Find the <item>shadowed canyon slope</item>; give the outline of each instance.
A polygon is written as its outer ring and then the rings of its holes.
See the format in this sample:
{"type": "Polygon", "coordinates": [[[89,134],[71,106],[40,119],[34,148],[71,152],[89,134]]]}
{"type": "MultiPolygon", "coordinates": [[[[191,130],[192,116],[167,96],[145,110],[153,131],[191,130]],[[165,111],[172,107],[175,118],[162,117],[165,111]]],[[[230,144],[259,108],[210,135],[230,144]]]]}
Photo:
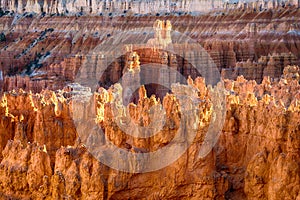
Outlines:
{"type": "MultiPolygon", "coordinates": [[[[299,48],[299,23],[294,23],[299,21],[300,14],[298,9],[292,7],[274,9],[258,12],[251,10],[241,10],[227,11],[199,16],[166,16],[162,17],[152,16],[137,17],[133,16],[121,17],[89,17],[85,16],[79,17],[59,17],[55,16],[49,17],[21,15],[13,17],[5,16],[0,17],[0,30],[5,36],[0,45],[1,66],[3,82],[2,86],[5,91],[17,88],[38,92],[47,87],[53,89],[62,89],[68,82],[72,82],[76,73],[80,66],[93,65],[101,60],[99,52],[94,50],[103,42],[125,31],[133,31],[140,27],[139,31],[143,31],[143,27],[152,27],[155,20],[160,18],[171,21],[173,30],[185,34],[201,44],[208,53],[222,73],[225,78],[235,78],[239,75],[243,75],[248,79],[253,79],[261,83],[264,75],[279,79],[285,66],[299,64],[300,53],[299,48]]],[[[179,63],[177,67],[179,71],[183,66],[179,63]]]]}

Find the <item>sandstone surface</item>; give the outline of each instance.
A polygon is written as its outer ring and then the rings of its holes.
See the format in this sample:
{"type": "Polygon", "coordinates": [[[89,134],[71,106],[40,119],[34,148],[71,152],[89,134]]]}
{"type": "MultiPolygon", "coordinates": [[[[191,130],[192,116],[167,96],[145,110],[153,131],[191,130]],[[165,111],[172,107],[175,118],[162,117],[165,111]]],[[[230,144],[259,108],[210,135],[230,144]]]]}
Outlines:
{"type": "MultiPolygon", "coordinates": [[[[76,129],[71,119],[72,115],[71,108],[75,106],[67,96],[74,95],[71,90],[67,89],[59,92],[44,91],[40,94],[32,94],[21,90],[7,93],[2,97],[1,110],[1,150],[2,154],[0,172],[1,180],[0,188],[2,197],[13,198],[61,199],[65,198],[86,199],[107,199],[142,198],[153,199],[157,198],[170,199],[178,198],[189,199],[281,199],[287,197],[291,199],[299,199],[299,155],[299,116],[300,112],[299,101],[299,83],[294,75],[292,80],[283,79],[279,82],[272,82],[267,77],[260,84],[238,77],[237,81],[225,80],[226,96],[226,107],[227,111],[225,124],[217,144],[207,156],[201,159],[197,155],[211,116],[211,106],[209,94],[202,79],[189,80],[189,85],[200,91],[198,98],[205,100],[198,105],[202,108],[199,114],[200,124],[196,137],[186,153],[175,162],[165,168],[154,172],[135,174],[127,173],[114,170],[102,164],[91,155],[83,142],[85,138],[76,138],[76,129]]],[[[127,105],[131,117],[135,123],[146,126],[153,120],[147,111],[153,106],[162,104],[166,110],[166,122],[159,134],[154,137],[136,140],[119,128],[114,120],[116,114],[113,110],[114,90],[108,90],[102,89],[94,94],[97,123],[102,127],[107,138],[120,148],[134,152],[145,151],[153,151],[166,145],[171,141],[175,134],[181,119],[181,109],[175,96],[171,94],[167,95],[162,101],[158,101],[154,96],[147,98],[145,89],[141,87],[139,93],[139,99],[137,105],[131,104],[127,105]]],[[[297,67],[284,70],[293,70],[297,67]]]]}
{"type": "MultiPolygon", "coordinates": [[[[0,81],[4,91],[21,88],[27,91],[39,92],[46,87],[50,89],[61,89],[74,79],[74,76],[79,68],[87,65],[93,67],[100,64],[102,58],[98,47],[105,41],[113,37],[117,37],[125,31],[129,32],[138,29],[144,34],[143,27],[153,27],[153,23],[158,19],[169,20],[172,25],[172,31],[177,31],[199,42],[220,70],[222,69],[225,78],[235,78],[240,75],[261,82],[264,75],[279,79],[283,72],[283,68],[288,65],[300,65],[299,60],[299,25],[294,21],[299,21],[299,10],[294,7],[287,7],[260,11],[246,10],[238,10],[218,12],[214,12],[199,16],[184,15],[179,17],[175,16],[137,16],[127,15],[123,17],[87,16],[76,17],[44,16],[35,15],[31,16],[23,15],[14,17],[7,15],[0,17],[0,30],[5,36],[5,41],[0,41],[1,71],[0,81]]],[[[150,58],[141,57],[141,64],[145,64],[151,60],[159,60],[158,55],[149,53],[150,58]]],[[[114,66],[113,73],[121,74],[123,69],[118,66],[114,66]]],[[[187,66],[178,61],[177,66],[178,70],[187,66]]],[[[121,75],[109,78],[112,84],[121,75]]],[[[123,66],[122,56],[117,61],[123,66]]],[[[172,56],[168,55],[166,59],[173,60],[172,56]]],[[[133,34],[132,41],[135,39],[133,34]]]]}
{"type": "MultiPolygon", "coordinates": [[[[16,10],[14,15],[7,13],[0,18],[0,30],[5,36],[0,42],[0,83],[2,88],[0,108],[0,196],[4,199],[275,199],[300,199],[300,134],[299,37],[299,23],[300,11],[294,6],[282,6],[274,5],[274,9],[256,9],[258,5],[242,6],[240,10],[230,10],[234,5],[228,4],[226,9],[198,16],[190,14],[160,16],[126,14],[122,16],[57,16],[57,12],[78,12],[77,6],[84,4],[94,12],[94,1],[77,1],[78,5],[65,5],[60,1],[43,1],[43,11],[54,16],[22,12],[26,11],[39,13],[42,8],[42,1],[9,1],[1,0],[1,7],[16,10]],[[145,27],[155,28],[149,44],[165,47],[172,43],[171,28],[199,42],[207,54],[189,53],[194,51],[195,45],[180,49],[190,54],[191,59],[208,61],[211,57],[224,78],[226,115],[224,125],[216,144],[206,156],[199,157],[210,122],[215,119],[213,111],[218,111],[213,104],[213,94],[199,73],[191,67],[189,62],[182,57],[163,50],[150,49],[130,50],[112,62],[98,79],[96,91],[74,82],[78,73],[88,80],[98,74],[98,67],[105,58],[99,48],[106,41],[125,32],[130,33],[126,36],[131,43],[137,40],[135,32],[145,27]],[[169,145],[186,145],[189,138],[172,141],[180,131],[182,120],[187,131],[197,125],[195,137],[189,147],[179,159],[162,169],[145,173],[130,173],[119,171],[101,163],[91,151],[94,144],[103,147],[98,155],[105,157],[110,149],[107,140],[120,149],[133,154],[154,152],[169,145]],[[161,79],[165,74],[156,75],[150,71],[143,72],[142,66],[149,63],[167,64],[181,73],[188,85],[176,85],[173,90],[146,85],[135,90],[135,85],[146,79],[161,79]],[[136,138],[134,134],[139,135],[148,125],[159,133],[148,138],[136,138]],[[198,112],[193,112],[188,116],[183,110],[195,102],[198,112]],[[117,83],[125,73],[130,74],[122,80],[122,84],[131,90],[127,91],[117,83]],[[125,106],[121,106],[121,94],[132,94],[125,101],[125,106]],[[176,92],[186,97],[182,104],[176,92]],[[104,133],[100,138],[94,137],[100,130],[104,133]],[[154,119],[165,116],[163,123],[154,119]],[[165,113],[160,112],[161,107],[165,108],[165,113]],[[186,117],[195,117],[185,122],[186,117]],[[86,105],[84,101],[93,102],[86,105]],[[142,127],[137,129],[134,125],[142,127]]],[[[129,158],[133,169],[142,167],[137,159],[129,158]]],[[[168,78],[178,80],[169,73],[168,78]]],[[[125,0],[124,9],[128,6],[125,0]]]]}

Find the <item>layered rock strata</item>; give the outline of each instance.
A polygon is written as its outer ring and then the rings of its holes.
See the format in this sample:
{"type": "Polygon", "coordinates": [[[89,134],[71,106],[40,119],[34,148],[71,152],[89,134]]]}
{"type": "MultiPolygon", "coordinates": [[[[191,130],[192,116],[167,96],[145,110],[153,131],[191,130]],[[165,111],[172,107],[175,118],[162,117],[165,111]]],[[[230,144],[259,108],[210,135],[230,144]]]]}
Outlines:
{"type": "Polygon", "coordinates": [[[96,15],[102,13],[124,13],[128,12],[141,14],[146,13],[158,13],[165,12],[169,13],[180,12],[207,12],[211,10],[232,9],[240,8],[260,10],[264,9],[289,6],[292,5],[298,5],[297,0],[285,1],[273,1],[269,0],[265,1],[262,0],[254,2],[248,2],[228,0],[224,1],[219,0],[209,1],[211,2],[200,0],[176,1],[163,1],[163,2],[156,0],[150,2],[144,1],[120,0],[106,1],[108,0],[98,1],[94,0],[88,1],[80,0],[70,1],[56,0],[58,1],[50,0],[15,0],[11,1],[5,0],[0,0],[0,8],[6,11],[11,11],[19,13],[29,12],[40,13],[55,14],[72,15],[79,14],[96,15]]]}
{"type": "MultiPolygon", "coordinates": [[[[254,80],[259,83],[262,81],[264,76],[268,76],[272,78],[273,79],[279,80],[281,76],[285,74],[285,73],[283,69],[288,66],[296,64],[298,61],[296,57],[293,54],[289,53],[285,53],[277,54],[278,53],[266,56],[264,56],[260,57],[257,62],[255,60],[254,62],[249,60],[249,59],[245,62],[237,62],[235,67],[233,68],[228,68],[222,69],[221,73],[223,78],[232,79],[236,79],[238,76],[243,75],[246,79],[250,79],[254,80]]],[[[297,71],[296,68],[295,71],[297,71]]]]}
{"type": "MultiPolygon", "coordinates": [[[[199,42],[208,53],[218,68],[232,70],[237,67],[236,76],[243,75],[250,79],[254,79],[260,82],[265,74],[275,78],[281,77],[284,66],[299,64],[299,28],[295,21],[299,20],[299,9],[288,7],[271,10],[256,11],[250,10],[245,11],[239,10],[234,10],[230,12],[214,12],[199,16],[184,15],[179,17],[173,16],[137,16],[127,15],[123,17],[105,17],[101,16],[87,17],[79,17],[37,16],[19,15],[13,16],[5,15],[0,18],[0,31],[6,36],[0,42],[2,81],[6,82],[4,90],[8,90],[21,86],[26,90],[30,89],[38,93],[42,88],[47,87],[51,89],[62,89],[65,81],[74,80],[74,73],[69,71],[78,69],[83,65],[96,65],[102,60],[98,46],[113,37],[117,37],[125,31],[134,44],[135,35],[130,36],[130,31],[140,28],[142,37],[144,32],[142,27],[153,27],[153,23],[158,19],[169,21],[172,25],[172,31],[177,31],[199,42]],[[19,75],[18,79],[6,77],[19,75]],[[30,81],[27,80],[26,76],[30,76],[30,81]]],[[[187,67],[178,62],[178,69],[187,67]]],[[[156,59],[154,54],[150,60],[156,59]]],[[[169,60],[174,59],[168,55],[169,60]]]]}

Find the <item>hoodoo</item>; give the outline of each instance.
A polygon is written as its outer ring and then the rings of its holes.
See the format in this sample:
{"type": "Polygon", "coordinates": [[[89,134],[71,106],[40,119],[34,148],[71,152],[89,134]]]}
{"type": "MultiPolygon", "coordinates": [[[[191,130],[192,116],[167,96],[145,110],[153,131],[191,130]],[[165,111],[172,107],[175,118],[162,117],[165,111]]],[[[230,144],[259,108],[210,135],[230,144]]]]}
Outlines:
{"type": "Polygon", "coordinates": [[[151,1],[113,0],[70,1],[58,0],[0,0],[0,199],[215,199],[265,199],[280,200],[285,199],[300,200],[300,46],[300,14],[299,3],[295,1],[251,1],[155,0],[151,1]]]}

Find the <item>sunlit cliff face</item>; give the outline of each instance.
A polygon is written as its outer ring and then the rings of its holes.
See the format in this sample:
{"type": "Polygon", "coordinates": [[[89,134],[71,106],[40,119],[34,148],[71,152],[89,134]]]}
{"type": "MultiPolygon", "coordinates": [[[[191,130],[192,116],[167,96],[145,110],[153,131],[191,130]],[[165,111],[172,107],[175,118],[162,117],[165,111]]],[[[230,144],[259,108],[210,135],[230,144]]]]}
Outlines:
{"type": "MultiPolygon", "coordinates": [[[[228,91],[226,104],[227,112],[225,124],[219,140],[212,153],[201,159],[196,156],[202,141],[207,124],[210,119],[210,103],[200,103],[201,110],[199,114],[200,124],[197,136],[189,150],[178,160],[167,167],[158,171],[144,174],[132,174],[124,173],[110,169],[98,162],[76,138],[75,128],[71,118],[72,106],[72,101],[64,96],[74,95],[70,89],[59,92],[44,91],[40,94],[27,93],[21,90],[10,92],[2,97],[0,110],[2,116],[0,125],[2,158],[0,172],[1,192],[11,197],[32,197],[39,196],[51,198],[61,198],[66,195],[75,198],[108,198],[121,199],[125,197],[144,198],[154,198],[155,194],[165,198],[173,198],[180,196],[187,198],[218,198],[223,199],[227,196],[233,196],[255,198],[260,195],[267,198],[280,199],[287,194],[293,199],[297,198],[298,192],[297,187],[299,183],[299,137],[297,137],[299,120],[299,84],[296,80],[287,81],[283,79],[276,84],[266,78],[261,85],[240,77],[236,81],[225,80],[225,86],[228,91]],[[161,177],[169,177],[163,183],[161,177]],[[235,187],[234,192],[230,192],[230,187],[235,187]],[[257,176],[263,181],[257,183],[257,176]],[[276,118],[266,118],[266,116],[276,116],[276,118]],[[200,187],[193,188],[196,182],[200,187]],[[291,189],[285,184],[294,185],[291,189]],[[156,184],[161,187],[151,187],[156,184]]],[[[181,119],[181,109],[175,97],[171,94],[166,96],[161,102],[153,97],[146,97],[146,90],[141,87],[139,103],[128,105],[130,117],[136,123],[146,126],[151,122],[152,118],[147,111],[152,106],[163,104],[166,110],[167,120],[163,130],[157,135],[148,139],[137,140],[127,135],[115,126],[111,103],[115,95],[113,90],[107,90],[103,89],[94,94],[96,109],[97,122],[104,128],[106,137],[116,145],[128,151],[136,152],[156,150],[167,144],[172,139],[181,119]]],[[[189,84],[199,90],[199,98],[209,100],[206,86],[201,78],[194,80],[189,80],[189,84]]],[[[83,115],[86,110],[81,110],[83,115]]]]}
{"type": "MultiPolygon", "coordinates": [[[[0,98],[0,197],[22,199],[241,199],[270,199],[275,200],[300,198],[300,133],[299,38],[297,21],[300,16],[299,8],[261,2],[251,2],[246,4],[227,2],[223,6],[228,10],[199,16],[195,13],[177,14],[189,6],[202,5],[200,1],[163,2],[171,6],[165,7],[156,1],[149,2],[89,1],[12,1],[0,0],[0,7],[15,10],[19,15],[0,17],[0,37],[0,63],[1,69],[0,84],[4,92],[0,98]],[[132,32],[126,36],[131,43],[125,47],[125,53],[116,57],[98,77],[99,67],[107,57],[102,48],[98,49],[101,44],[125,32],[132,32]],[[191,66],[192,57],[194,61],[203,61],[207,70],[211,65],[205,61],[210,57],[222,75],[224,91],[206,85],[209,80],[191,66]],[[190,57],[190,60],[165,49],[176,43],[171,31],[176,31],[191,38],[201,45],[207,54],[195,50],[196,45],[190,45],[180,49],[190,57]],[[187,81],[165,87],[158,84],[142,84],[142,81],[164,79],[167,83],[175,75],[165,71],[159,73],[163,65],[171,67],[187,81]],[[218,127],[209,125],[220,115],[224,112],[224,122],[217,138],[207,139],[207,131],[218,127]],[[152,32],[140,32],[146,44],[157,48],[136,48],[131,44],[138,40],[136,32],[145,26],[150,28],[152,32]],[[163,12],[175,11],[167,17],[134,15],[134,12],[143,13],[158,9],[163,12]],[[96,88],[89,87],[76,78],[80,73],[85,81],[95,77],[96,88]],[[43,11],[49,14],[58,13],[69,17],[23,14],[21,13],[43,11]],[[224,109],[213,101],[220,90],[224,96],[224,109]],[[264,8],[277,7],[273,10],[258,11],[262,3],[264,8]],[[116,16],[116,7],[120,8],[124,16],[116,16]],[[165,148],[169,149],[158,156],[154,153],[165,148]],[[108,17],[97,16],[104,9],[108,17]],[[188,131],[195,131],[194,137],[189,136],[188,131]],[[203,155],[205,145],[210,149],[203,155]],[[174,159],[183,148],[184,152],[174,159]],[[140,162],[149,159],[155,162],[140,162]]],[[[214,1],[200,9],[218,8],[220,1],[214,1]]],[[[107,53],[113,47],[107,46],[107,53]]]]}

